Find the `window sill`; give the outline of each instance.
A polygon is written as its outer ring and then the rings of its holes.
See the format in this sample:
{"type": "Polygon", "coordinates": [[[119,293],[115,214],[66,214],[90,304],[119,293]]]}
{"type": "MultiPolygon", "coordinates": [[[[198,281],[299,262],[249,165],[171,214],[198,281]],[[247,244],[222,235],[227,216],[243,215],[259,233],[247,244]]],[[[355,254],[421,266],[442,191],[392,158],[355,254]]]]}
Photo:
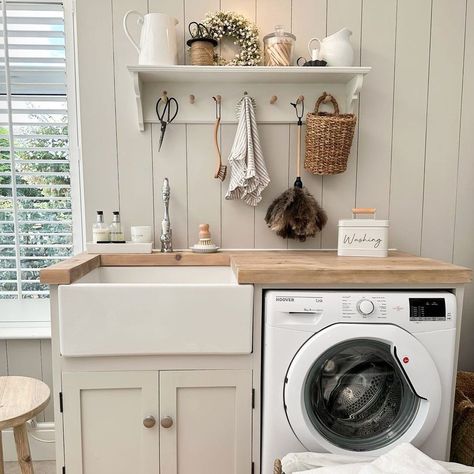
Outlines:
{"type": "Polygon", "coordinates": [[[49,299],[42,299],[40,300],[0,300],[0,340],[11,339],[51,339],[50,309],[50,304],[49,299]]]}

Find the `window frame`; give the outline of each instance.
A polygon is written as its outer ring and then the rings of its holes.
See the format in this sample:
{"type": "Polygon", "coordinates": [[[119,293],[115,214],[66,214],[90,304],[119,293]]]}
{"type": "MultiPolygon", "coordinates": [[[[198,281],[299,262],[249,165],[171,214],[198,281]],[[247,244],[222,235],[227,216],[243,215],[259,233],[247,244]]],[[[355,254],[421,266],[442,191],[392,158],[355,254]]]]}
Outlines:
{"type": "MultiPolygon", "coordinates": [[[[73,251],[74,255],[83,251],[85,239],[84,218],[83,183],[80,146],[78,101],[77,93],[76,55],[74,0],[58,0],[50,3],[63,4],[64,16],[66,87],[69,150],[70,181],[73,251]]],[[[16,298],[7,300],[0,300],[0,339],[31,338],[41,338],[50,337],[50,309],[49,298],[41,299],[27,299],[16,298]]],[[[48,3],[47,0],[6,0],[1,2],[0,8],[3,8],[3,4],[25,3],[34,4],[48,3]]]]}

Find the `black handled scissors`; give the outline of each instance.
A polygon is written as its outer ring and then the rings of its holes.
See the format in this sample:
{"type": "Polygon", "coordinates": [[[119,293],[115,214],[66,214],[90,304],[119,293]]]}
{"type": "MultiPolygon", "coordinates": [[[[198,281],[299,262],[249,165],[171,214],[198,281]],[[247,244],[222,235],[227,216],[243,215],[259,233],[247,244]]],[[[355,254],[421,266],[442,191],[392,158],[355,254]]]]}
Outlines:
{"type": "Polygon", "coordinates": [[[178,113],[179,108],[177,100],[173,96],[168,98],[159,98],[156,104],[156,112],[159,120],[161,124],[161,131],[159,143],[159,152],[161,149],[167,125],[171,123],[174,120],[178,113]]]}

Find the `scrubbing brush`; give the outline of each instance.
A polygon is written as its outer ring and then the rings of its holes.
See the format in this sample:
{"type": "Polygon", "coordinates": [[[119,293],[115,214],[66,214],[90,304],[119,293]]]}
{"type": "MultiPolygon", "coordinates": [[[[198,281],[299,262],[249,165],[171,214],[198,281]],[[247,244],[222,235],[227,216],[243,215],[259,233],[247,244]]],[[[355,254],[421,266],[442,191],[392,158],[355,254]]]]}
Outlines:
{"type": "Polygon", "coordinates": [[[222,164],[222,158],[218,140],[218,136],[219,128],[221,120],[221,96],[219,95],[212,98],[215,100],[216,108],[216,121],[214,129],[214,141],[216,149],[217,155],[217,160],[215,173],[214,178],[224,181],[226,177],[227,171],[227,166],[222,164]]]}

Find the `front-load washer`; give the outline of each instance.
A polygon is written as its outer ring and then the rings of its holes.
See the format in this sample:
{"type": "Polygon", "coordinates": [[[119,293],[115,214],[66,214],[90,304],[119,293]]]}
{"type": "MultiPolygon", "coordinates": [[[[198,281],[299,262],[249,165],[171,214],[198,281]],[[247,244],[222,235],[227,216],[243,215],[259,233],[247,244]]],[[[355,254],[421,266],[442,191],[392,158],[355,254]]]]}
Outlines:
{"type": "Polygon", "coordinates": [[[369,456],[378,456],[402,442],[410,442],[433,458],[442,460],[448,457],[455,363],[456,325],[456,297],[447,291],[346,291],[278,290],[265,293],[265,307],[262,418],[262,473],[272,472],[273,460],[291,452],[307,451],[369,456]]]}

